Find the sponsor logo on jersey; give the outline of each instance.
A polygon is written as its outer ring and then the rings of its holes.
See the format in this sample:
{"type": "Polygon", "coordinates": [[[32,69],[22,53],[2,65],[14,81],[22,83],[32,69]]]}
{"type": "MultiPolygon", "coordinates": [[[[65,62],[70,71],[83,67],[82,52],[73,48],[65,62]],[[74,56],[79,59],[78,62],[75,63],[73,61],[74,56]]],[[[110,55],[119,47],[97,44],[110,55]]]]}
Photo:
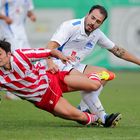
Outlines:
{"type": "Polygon", "coordinates": [[[92,49],[93,47],[93,43],[89,41],[85,46],[85,49],[92,49]]]}

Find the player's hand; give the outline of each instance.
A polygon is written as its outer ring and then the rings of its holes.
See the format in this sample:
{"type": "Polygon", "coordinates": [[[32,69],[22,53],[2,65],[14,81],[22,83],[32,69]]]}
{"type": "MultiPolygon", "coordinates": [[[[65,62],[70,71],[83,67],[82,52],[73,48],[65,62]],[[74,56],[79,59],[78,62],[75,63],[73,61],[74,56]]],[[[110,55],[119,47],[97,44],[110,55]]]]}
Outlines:
{"type": "Polygon", "coordinates": [[[55,64],[52,60],[53,59],[47,59],[48,71],[54,74],[55,73],[59,71],[58,65],[55,64]]]}
{"type": "Polygon", "coordinates": [[[37,16],[33,15],[31,17],[30,15],[30,20],[34,22],[36,21],[36,17],[37,16]]]}
{"type": "Polygon", "coordinates": [[[69,56],[66,56],[62,55],[59,59],[61,60],[63,64],[65,64],[70,63],[70,59],[69,56]]]}
{"type": "Polygon", "coordinates": [[[52,65],[48,67],[48,71],[49,71],[53,74],[58,72],[59,70],[58,65],[54,64],[52,64],[52,65]]]}
{"type": "Polygon", "coordinates": [[[13,23],[11,22],[13,22],[11,18],[7,17],[5,17],[4,21],[5,19],[5,22],[9,25],[13,23]]]}
{"type": "Polygon", "coordinates": [[[76,57],[74,56],[67,56],[67,59],[72,62],[75,62],[76,61],[76,57]]]}
{"type": "Polygon", "coordinates": [[[51,55],[54,57],[59,58],[62,62],[62,63],[66,64],[71,62],[70,61],[69,57],[68,57],[64,55],[63,54],[63,53],[58,50],[53,49],[52,51],[51,49],[51,55]]]}
{"type": "Polygon", "coordinates": [[[28,11],[27,15],[30,19],[31,21],[35,22],[36,21],[36,17],[34,13],[32,11],[28,11]]]}

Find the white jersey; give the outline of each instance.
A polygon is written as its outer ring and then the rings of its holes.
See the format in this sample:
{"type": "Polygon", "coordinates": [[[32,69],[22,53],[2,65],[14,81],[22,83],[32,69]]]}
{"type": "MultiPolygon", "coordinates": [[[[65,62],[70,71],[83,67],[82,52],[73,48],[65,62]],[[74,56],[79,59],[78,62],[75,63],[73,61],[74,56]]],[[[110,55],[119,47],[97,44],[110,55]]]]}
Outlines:
{"type": "Polygon", "coordinates": [[[111,49],[113,48],[115,44],[105,36],[103,32],[99,29],[97,29],[90,34],[89,36],[85,33],[84,24],[84,19],[86,18],[81,18],[83,19],[76,19],[64,22],[58,29],[51,39],[51,41],[55,41],[59,43],[61,47],[58,49],[64,53],[64,55],[69,56],[73,55],[77,58],[77,62],[80,62],[87,56],[92,52],[96,44],[96,43],[102,47],[106,48],[107,49],[111,49]]]}
{"type": "Polygon", "coordinates": [[[0,32],[2,33],[2,37],[7,39],[8,42],[9,40],[12,45],[12,49],[24,48],[28,48],[29,46],[25,30],[25,21],[27,16],[27,12],[33,9],[33,5],[31,0],[0,0],[0,14],[10,17],[13,21],[11,25],[5,24],[7,23],[3,20],[0,20],[0,32]]]}

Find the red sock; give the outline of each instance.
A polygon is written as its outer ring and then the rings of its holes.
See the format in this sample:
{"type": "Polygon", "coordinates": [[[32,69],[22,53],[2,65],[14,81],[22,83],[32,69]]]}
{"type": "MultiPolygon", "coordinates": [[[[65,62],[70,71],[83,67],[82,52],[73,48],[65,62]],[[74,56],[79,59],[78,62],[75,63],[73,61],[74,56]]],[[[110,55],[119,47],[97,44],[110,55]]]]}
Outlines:
{"type": "Polygon", "coordinates": [[[84,125],[88,125],[96,121],[95,119],[95,115],[94,114],[90,114],[86,112],[82,112],[84,113],[85,113],[85,114],[87,117],[87,121],[85,122],[86,121],[82,122],[84,121],[79,121],[77,122],[84,125]]]}
{"type": "Polygon", "coordinates": [[[96,80],[100,82],[101,82],[101,80],[99,76],[95,73],[90,73],[92,74],[88,74],[87,76],[89,79],[96,80]]]}

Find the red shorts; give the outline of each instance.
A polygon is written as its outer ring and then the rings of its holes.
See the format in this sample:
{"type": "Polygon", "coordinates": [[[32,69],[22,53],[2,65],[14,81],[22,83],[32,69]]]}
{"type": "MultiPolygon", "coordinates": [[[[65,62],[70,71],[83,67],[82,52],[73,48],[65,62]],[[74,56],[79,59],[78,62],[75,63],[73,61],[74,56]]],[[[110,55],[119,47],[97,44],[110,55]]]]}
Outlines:
{"type": "Polygon", "coordinates": [[[42,97],[42,100],[40,102],[36,102],[35,105],[39,108],[45,110],[49,112],[52,112],[59,99],[62,95],[63,92],[67,92],[68,90],[67,86],[64,82],[64,77],[70,73],[65,71],[64,71],[62,72],[57,72],[56,74],[52,74],[48,72],[47,71],[47,75],[49,79],[49,86],[46,92],[42,97]]]}

